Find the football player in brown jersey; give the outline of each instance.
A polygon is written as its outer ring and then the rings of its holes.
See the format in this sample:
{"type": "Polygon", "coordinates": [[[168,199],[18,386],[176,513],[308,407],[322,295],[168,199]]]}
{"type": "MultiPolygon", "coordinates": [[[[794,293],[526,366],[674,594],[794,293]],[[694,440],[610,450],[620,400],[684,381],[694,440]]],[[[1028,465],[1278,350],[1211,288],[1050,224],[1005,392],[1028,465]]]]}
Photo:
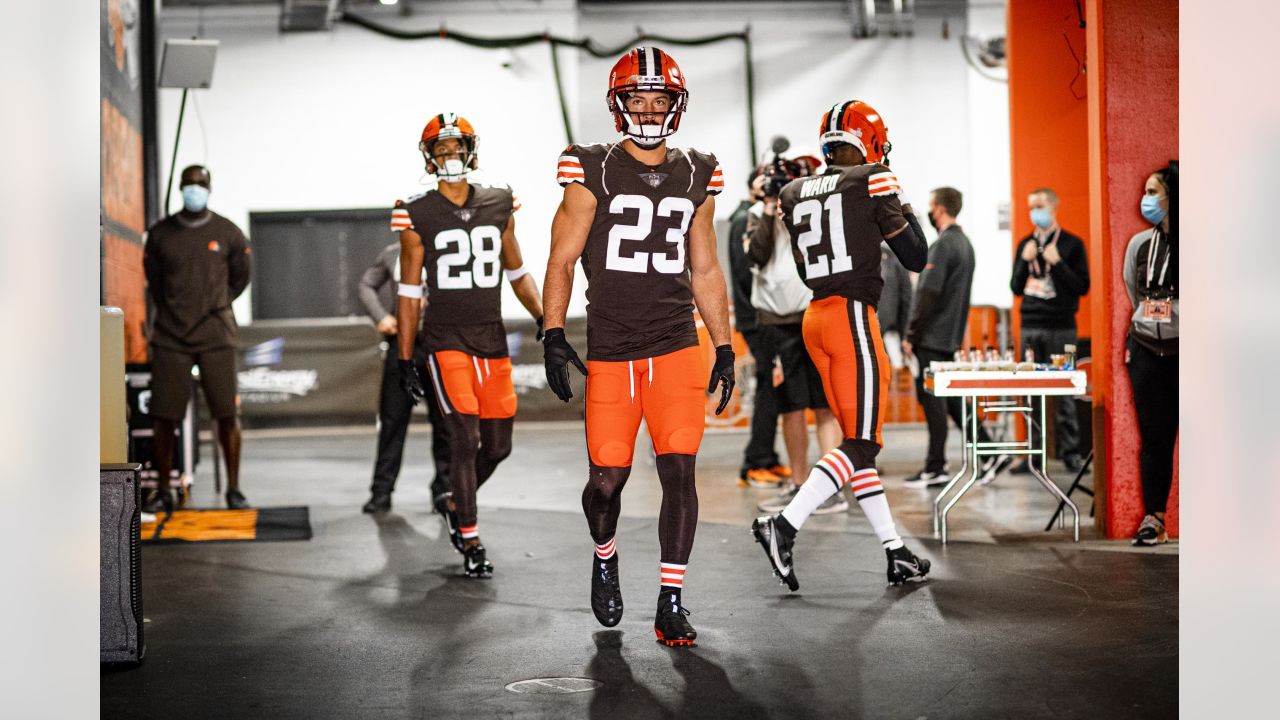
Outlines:
{"type": "Polygon", "coordinates": [[[511,451],[513,420],[517,406],[501,309],[501,277],[505,274],[519,300],[542,327],[542,304],[536,281],[525,269],[514,231],[514,213],[520,205],[507,185],[484,182],[470,176],[477,167],[478,138],[468,120],[449,112],[430,119],[422,134],[419,148],[438,186],[407,201],[396,201],[390,227],[399,234],[401,250],[397,340],[402,383],[415,400],[429,391],[436,393],[444,420],[449,425],[452,493],[444,514],[452,542],[464,556],[464,573],[470,577],[490,577],[493,569],[478,534],[476,492],[511,451]],[[428,292],[422,341],[428,357],[429,379],[420,377],[411,362],[421,309],[423,267],[428,292]]]}
{"type": "Polygon", "coordinates": [[[868,104],[856,100],[837,104],[823,115],[819,138],[829,166],[825,174],[794,180],[781,190],[777,206],[790,237],[797,270],[814,294],[803,321],[803,340],[822,378],[826,398],[842,429],[845,440],[819,460],[791,503],[779,515],[759,517],[751,527],[779,578],[794,592],[799,586],[791,556],[797,532],[815,508],[848,484],[887,553],[889,584],[924,581],[931,563],[910,553],[899,536],[874,464],[880,449],[890,370],[875,310],[882,288],[880,243],[885,241],[905,268],[919,273],[926,265],[927,245],[922,229],[909,205],[901,203],[901,185],[886,163],[891,148],[883,118],[868,104]]]}
{"type": "Polygon", "coordinates": [[[689,98],[684,76],[673,59],[657,47],[640,47],[626,54],[613,67],[606,99],[623,139],[615,143],[569,146],[559,158],[557,179],[565,191],[555,217],[544,294],[547,330],[544,343],[547,377],[551,389],[565,402],[573,395],[567,378],[570,363],[586,376],[586,433],[590,465],[583,504],[593,542],[591,605],[598,620],[608,628],[620,622],[623,609],[614,536],[620,511],[620,494],[630,473],[636,436],[642,417],[652,438],[663,497],[658,529],[661,549],[659,594],[654,634],[667,645],[690,645],[696,637],[681,600],[683,580],[695,533],[698,511],[693,468],[704,429],[705,394],[722,389],[717,414],[727,405],[734,383],[734,357],[731,349],[726,281],[717,260],[713,222],[714,198],[723,189],[723,174],[713,154],[667,147],[666,140],[678,127],[689,98]],[[576,265],[580,259],[587,279],[587,364],[583,364],[564,336],[564,323],[576,265]],[[717,350],[708,383],[705,355],[699,349],[693,310],[695,304],[717,350]]]}

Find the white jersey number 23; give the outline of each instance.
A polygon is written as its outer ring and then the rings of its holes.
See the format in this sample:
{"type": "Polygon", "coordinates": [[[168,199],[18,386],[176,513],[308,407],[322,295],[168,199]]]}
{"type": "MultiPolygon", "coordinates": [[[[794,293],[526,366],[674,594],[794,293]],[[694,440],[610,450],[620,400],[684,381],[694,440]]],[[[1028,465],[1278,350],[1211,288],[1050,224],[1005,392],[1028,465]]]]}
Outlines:
{"type": "Polygon", "coordinates": [[[644,241],[650,234],[655,211],[652,200],[642,195],[621,194],[614,196],[609,207],[609,213],[620,215],[631,209],[638,210],[635,225],[614,225],[609,231],[606,269],[637,273],[647,273],[651,264],[657,272],[664,274],[677,274],[685,271],[685,253],[687,232],[694,212],[693,202],[686,197],[666,197],[659,202],[656,209],[656,217],[671,217],[678,212],[680,216],[679,228],[671,228],[666,231],[665,241],[673,246],[674,253],[654,253],[639,251],[623,257],[622,250],[624,241],[644,241]]]}

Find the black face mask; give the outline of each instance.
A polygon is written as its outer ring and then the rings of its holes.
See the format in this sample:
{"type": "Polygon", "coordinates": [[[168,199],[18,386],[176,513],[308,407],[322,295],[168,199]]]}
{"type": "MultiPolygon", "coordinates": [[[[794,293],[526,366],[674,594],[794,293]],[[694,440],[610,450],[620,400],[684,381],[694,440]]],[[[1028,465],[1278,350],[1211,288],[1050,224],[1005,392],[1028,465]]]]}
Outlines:
{"type": "Polygon", "coordinates": [[[936,220],[933,214],[929,212],[928,219],[930,224],[936,232],[938,229],[938,225],[936,220]]]}

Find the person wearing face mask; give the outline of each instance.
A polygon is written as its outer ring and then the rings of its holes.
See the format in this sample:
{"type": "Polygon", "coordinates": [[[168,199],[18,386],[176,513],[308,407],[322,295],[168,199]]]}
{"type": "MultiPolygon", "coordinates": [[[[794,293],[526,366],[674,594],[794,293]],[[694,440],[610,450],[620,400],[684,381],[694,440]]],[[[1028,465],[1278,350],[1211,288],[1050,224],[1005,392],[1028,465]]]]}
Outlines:
{"type": "MultiPolygon", "coordinates": [[[[1090,282],[1085,246],[1082,239],[1060,227],[1056,217],[1059,201],[1056,192],[1046,186],[1030,192],[1028,204],[1034,231],[1019,242],[1014,261],[1011,282],[1012,294],[1023,298],[1021,308],[1021,357],[1031,348],[1037,362],[1048,362],[1051,355],[1063,353],[1065,346],[1077,343],[1076,314],[1081,296],[1088,293],[1090,282]]],[[[1058,397],[1055,410],[1057,454],[1071,472],[1076,472],[1084,465],[1079,450],[1079,433],[1073,397],[1058,397]]],[[[1018,471],[1025,471],[1025,463],[1019,463],[1018,471]]]]}
{"type": "Polygon", "coordinates": [[[241,436],[237,413],[236,347],[237,327],[230,303],[246,289],[250,278],[250,251],[246,237],[233,222],[207,208],[212,176],[205,167],[193,164],[182,171],[180,185],[184,208],[149,228],[144,238],[144,269],[153,312],[148,324],[152,372],[150,412],[154,422],[154,466],[158,474],[158,491],[150,509],[172,513],[175,501],[167,486],[172,465],[176,426],[185,415],[190,396],[192,366],[198,366],[203,394],[215,423],[227,470],[226,506],[236,510],[250,507],[239,485],[239,465],[241,436]]]}
{"type": "Polygon", "coordinates": [[[1166,542],[1164,515],[1172,480],[1174,452],[1179,426],[1178,403],[1179,286],[1178,263],[1178,162],[1172,160],[1168,166],[1151,174],[1146,181],[1140,207],[1142,215],[1152,226],[1130,238],[1123,263],[1123,279],[1133,310],[1127,341],[1125,359],[1132,385],[1141,441],[1140,460],[1143,496],[1146,514],[1133,540],[1133,545],[1150,546],[1166,542]]]}
{"type": "MultiPolygon", "coordinates": [[[[940,398],[925,390],[924,371],[932,361],[950,361],[962,344],[967,323],[975,265],[975,255],[971,243],[956,220],[962,208],[962,193],[953,187],[940,187],[931,192],[928,207],[928,220],[938,233],[938,239],[929,247],[927,264],[919,277],[905,340],[902,344],[904,355],[915,357],[921,370],[916,377],[917,397],[925,413],[929,440],[924,468],[904,481],[904,487],[922,488],[945,484],[949,479],[946,465],[945,448],[948,431],[947,416],[951,416],[958,428],[963,426],[962,406],[959,398],[940,398]]],[[[1008,456],[986,459],[980,481],[989,482],[1009,461],[1008,456]]],[[[991,441],[985,430],[979,426],[979,442],[991,441]]]]}

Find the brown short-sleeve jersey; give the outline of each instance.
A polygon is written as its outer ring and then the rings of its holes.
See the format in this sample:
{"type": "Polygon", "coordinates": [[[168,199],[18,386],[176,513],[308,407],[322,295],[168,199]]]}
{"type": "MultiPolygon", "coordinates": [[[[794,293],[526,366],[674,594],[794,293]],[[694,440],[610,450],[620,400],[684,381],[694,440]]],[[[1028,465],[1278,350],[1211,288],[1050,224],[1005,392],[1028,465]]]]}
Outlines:
{"type": "Polygon", "coordinates": [[[794,180],[781,190],[779,201],[783,219],[792,241],[793,256],[801,277],[817,299],[838,295],[874,306],[878,303],[883,283],[880,271],[880,245],[884,237],[907,225],[900,200],[901,189],[896,177],[885,165],[865,164],[858,166],[834,166],[821,175],[794,180]]]}
{"type": "Polygon", "coordinates": [[[501,310],[501,286],[503,271],[501,262],[502,234],[518,204],[508,186],[471,180],[467,201],[460,206],[454,204],[434,189],[405,201],[396,201],[391,220],[392,231],[413,229],[421,236],[424,248],[423,266],[427,284],[427,306],[424,314],[423,343],[427,351],[457,350],[480,357],[495,358],[508,356],[501,310]]]}
{"type": "Polygon", "coordinates": [[[615,361],[658,356],[697,344],[688,249],[688,231],[695,213],[708,196],[721,192],[724,178],[714,155],[675,148],[668,149],[664,163],[651,167],[634,158],[619,144],[570,145],[559,158],[557,180],[562,186],[581,182],[597,199],[595,215],[581,259],[587,282],[588,359],[615,361]]]}

